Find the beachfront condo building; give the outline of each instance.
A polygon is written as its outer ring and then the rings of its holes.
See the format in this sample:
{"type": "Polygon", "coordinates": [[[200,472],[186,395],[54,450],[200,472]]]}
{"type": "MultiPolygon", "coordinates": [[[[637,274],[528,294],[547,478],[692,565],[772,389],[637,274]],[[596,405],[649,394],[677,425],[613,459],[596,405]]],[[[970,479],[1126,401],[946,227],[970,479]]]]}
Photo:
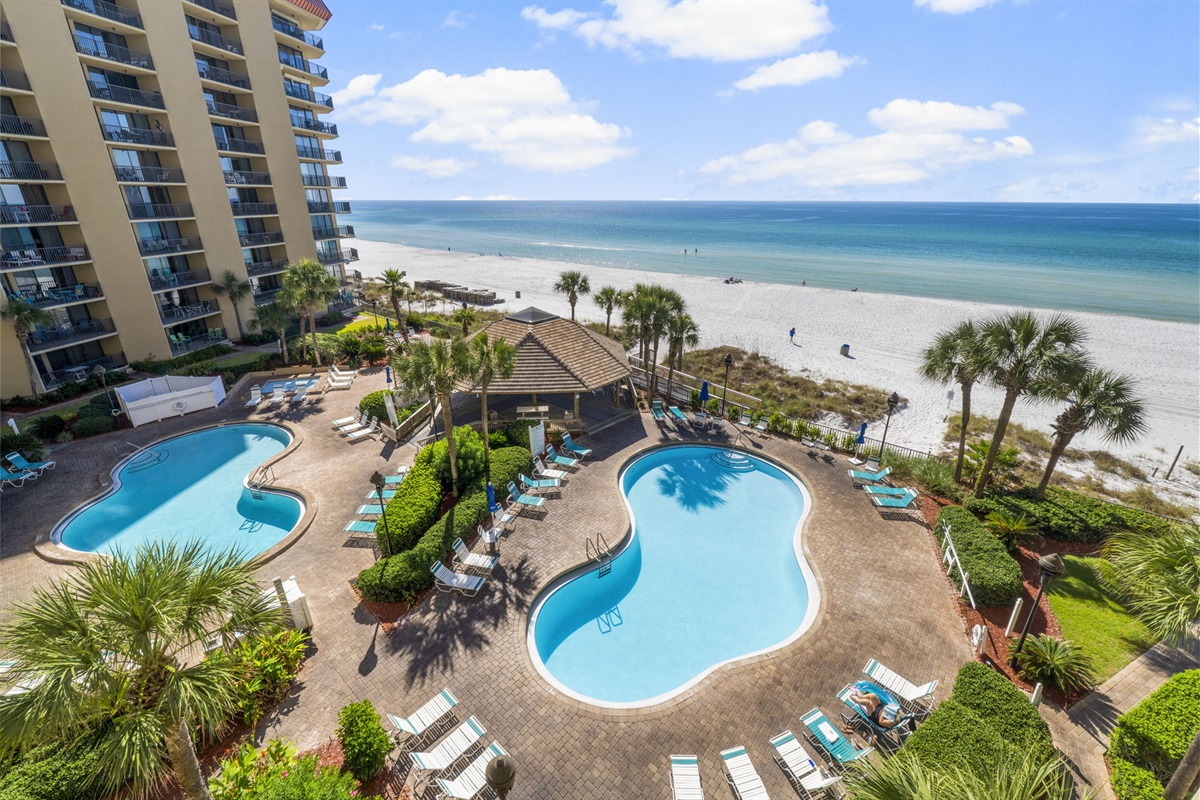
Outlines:
{"type": "MultiPolygon", "coordinates": [[[[346,180],[328,172],[343,160],[331,145],[338,129],[321,118],[332,109],[326,69],[314,61],[325,53],[319,31],[332,15],[321,0],[11,0],[0,7],[0,276],[6,304],[15,298],[47,311],[48,317],[30,329],[23,344],[10,321],[0,324],[0,397],[30,393],[30,363],[40,392],[143,358],[166,359],[241,336],[239,330],[279,289],[286,264],[304,257],[317,260],[346,285],[346,264],[358,256],[341,242],[354,232],[338,220],[351,208],[334,197],[346,180]],[[254,287],[235,310],[228,296],[215,288],[229,271],[254,287]]],[[[334,305],[353,303],[348,292],[334,305]]]]}

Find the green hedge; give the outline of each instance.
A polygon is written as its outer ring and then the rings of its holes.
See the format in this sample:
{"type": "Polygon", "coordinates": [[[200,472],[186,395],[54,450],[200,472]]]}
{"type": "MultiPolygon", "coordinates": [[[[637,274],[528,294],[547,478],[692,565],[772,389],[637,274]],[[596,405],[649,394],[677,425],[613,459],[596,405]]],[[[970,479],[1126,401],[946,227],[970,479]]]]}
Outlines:
{"type": "Polygon", "coordinates": [[[1110,757],[1111,772],[1109,781],[1118,800],[1164,800],[1164,785],[1149,771],[1136,766],[1121,758],[1110,757]]]}
{"type": "Polygon", "coordinates": [[[937,772],[951,772],[958,767],[986,778],[992,774],[997,760],[1011,754],[1011,748],[984,717],[952,698],[943,701],[906,741],[901,750],[912,755],[926,767],[937,772]]]}
{"type": "Polygon", "coordinates": [[[529,429],[537,425],[537,422],[529,420],[517,420],[506,425],[503,431],[510,445],[514,446],[523,447],[528,451],[530,444],[529,429]]]}
{"type": "Polygon", "coordinates": [[[1200,728],[1200,670],[1190,670],[1174,675],[1148,697],[1118,719],[1110,739],[1109,756],[1115,762],[1118,758],[1151,773],[1163,784],[1167,783],[1200,728]]]}
{"type": "Polygon", "coordinates": [[[387,413],[384,398],[387,390],[379,390],[370,393],[363,397],[358,405],[358,409],[371,417],[382,420],[387,420],[387,413]]]}
{"type": "Polygon", "coordinates": [[[1023,579],[1019,565],[995,536],[988,531],[970,511],[960,506],[947,506],[942,509],[938,516],[938,528],[944,521],[950,525],[950,534],[963,568],[967,572],[972,594],[978,607],[985,608],[1009,604],[1023,592],[1023,579]]]}
{"type": "Polygon", "coordinates": [[[1172,529],[1172,522],[1149,513],[1109,503],[1056,487],[1049,487],[1044,500],[1035,500],[1030,490],[1024,490],[1010,494],[994,495],[969,502],[969,507],[978,514],[985,515],[993,511],[1001,511],[1016,515],[1024,513],[1048,536],[1065,541],[1094,543],[1102,541],[1112,532],[1126,529],[1158,536],[1172,529]]]}
{"type": "Polygon", "coordinates": [[[1006,678],[992,669],[978,662],[969,662],[962,667],[953,685],[951,698],[984,718],[1000,737],[1023,752],[1031,752],[1044,759],[1052,758],[1054,751],[1051,736],[1048,726],[1029,699],[1006,678]]]}
{"type": "MultiPolygon", "coordinates": [[[[484,449],[481,435],[469,426],[460,426],[453,429],[453,434],[456,451],[456,467],[460,492],[465,490],[483,481],[485,466],[484,449]]],[[[434,471],[444,488],[449,492],[452,487],[452,476],[450,466],[448,439],[442,438],[430,446],[434,471]]]]}
{"type": "Polygon", "coordinates": [[[421,458],[430,451],[428,447],[423,449],[385,508],[386,525],[381,521],[376,527],[376,537],[383,537],[385,529],[390,536],[386,548],[382,539],[379,544],[382,552],[395,554],[411,549],[436,518],[443,496],[442,487],[428,457],[421,458]]]}
{"type": "Polygon", "coordinates": [[[103,740],[103,733],[98,731],[91,734],[73,746],[56,743],[42,745],[18,757],[11,763],[0,762],[0,800],[98,800],[107,793],[91,785],[90,781],[99,771],[99,747],[103,740]]]}

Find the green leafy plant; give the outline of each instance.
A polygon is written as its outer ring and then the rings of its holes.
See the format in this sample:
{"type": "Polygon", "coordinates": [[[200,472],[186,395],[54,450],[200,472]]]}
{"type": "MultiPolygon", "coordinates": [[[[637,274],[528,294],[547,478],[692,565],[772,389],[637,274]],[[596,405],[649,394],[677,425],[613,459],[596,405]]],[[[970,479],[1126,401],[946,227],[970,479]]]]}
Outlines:
{"type": "MultiPolygon", "coordinates": [[[[459,491],[473,485],[483,477],[485,468],[485,460],[482,436],[470,426],[461,426],[454,429],[453,435],[457,459],[458,485],[459,491]]],[[[435,473],[444,488],[450,491],[453,487],[449,445],[445,437],[432,445],[432,462],[435,473]]]]}
{"type": "Polygon", "coordinates": [[[1019,673],[1028,680],[1050,684],[1069,692],[1086,690],[1095,685],[1094,672],[1090,659],[1079,647],[1068,641],[1043,634],[1029,637],[1017,658],[1019,673]]]}
{"type": "Polygon", "coordinates": [[[508,439],[502,431],[494,431],[489,433],[488,441],[489,443],[489,448],[493,450],[506,447],[509,445],[508,439]]]}
{"type": "MultiPolygon", "coordinates": [[[[1119,759],[1150,773],[1163,785],[1168,782],[1178,766],[1193,739],[1200,731],[1200,670],[1189,670],[1175,674],[1139,704],[1118,719],[1111,736],[1108,754],[1115,767],[1119,759]]],[[[1136,772],[1130,781],[1137,778],[1136,772]]]]}
{"type": "MultiPolygon", "coordinates": [[[[1001,488],[1014,482],[1016,470],[1020,464],[1020,448],[1016,446],[999,449],[994,461],[989,480],[992,486],[1001,488]]],[[[988,460],[991,444],[983,439],[968,445],[965,455],[965,467],[969,478],[974,481],[978,480],[988,460]]]]}
{"type": "Polygon", "coordinates": [[[384,397],[387,392],[386,390],[379,390],[370,393],[363,397],[358,404],[358,409],[369,416],[381,420],[387,420],[387,415],[384,397]]]}
{"type": "Polygon", "coordinates": [[[1164,785],[1152,772],[1137,766],[1122,758],[1110,755],[1109,759],[1111,768],[1110,783],[1117,800],[1164,800],[1164,785]]]}
{"type": "Polygon", "coordinates": [[[345,768],[360,780],[368,780],[382,769],[393,746],[393,742],[383,727],[378,714],[369,700],[365,699],[359,702],[347,705],[339,711],[337,735],[343,752],[345,768]]]}
{"type": "Polygon", "coordinates": [[[209,779],[208,787],[215,800],[247,800],[258,795],[257,789],[262,781],[285,772],[295,763],[295,747],[289,743],[279,739],[273,739],[262,750],[258,750],[249,742],[244,742],[220,761],[218,774],[209,779]]]}
{"type": "Polygon", "coordinates": [[[971,661],[961,667],[952,687],[951,697],[986,720],[992,729],[1004,740],[1021,751],[1033,754],[1043,761],[1054,758],[1054,749],[1049,727],[1026,696],[1001,674],[979,662],[971,661]]]}
{"type": "Polygon", "coordinates": [[[107,433],[116,429],[115,419],[110,416],[82,416],[76,420],[70,432],[77,438],[107,433]]]}
{"type": "Polygon", "coordinates": [[[1036,541],[1041,539],[1036,527],[1032,526],[1024,514],[1015,515],[1001,511],[993,511],[984,518],[984,525],[990,531],[1002,542],[1010,553],[1015,552],[1017,544],[1023,540],[1036,541]]]}
{"type": "Polygon", "coordinates": [[[1160,536],[1174,529],[1175,525],[1169,521],[1151,514],[1098,500],[1075,492],[1055,487],[1048,487],[1045,498],[1041,500],[1033,498],[1031,490],[1022,490],[1007,494],[992,494],[981,499],[971,499],[966,504],[975,512],[982,515],[999,510],[1015,513],[1025,513],[1048,537],[1075,542],[1100,542],[1117,530],[1129,530],[1153,536],[1160,536]]]}
{"type": "Polygon", "coordinates": [[[528,450],[530,446],[529,429],[539,424],[530,420],[517,420],[505,426],[504,433],[510,445],[517,447],[522,447],[528,450]]]}
{"type": "Polygon", "coordinates": [[[309,639],[308,635],[299,630],[284,630],[239,642],[230,655],[218,650],[212,657],[231,659],[237,674],[235,681],[235,704],[239,713],[247,723],[254,725],[267,710],[279,702],[286,694],[297,675],[306,652],[309,639]]]}
{"type": "Polygon", "coordinates": [[[99,800],[107,793],[91,780],[100,768],[101,751],[107,731],[103,726],[74,742],[54,741],[34,748],[22,754],[15,754],[11,760],[0,759],[0,800],[99,800]]]}
{"type": "Polygon", "coordinates": [[[700,391],[697,389],[691,389],[689,396],[689,407],[693,410],[697,410],[701,407],[700,398],[700,391]]]}
{"type": "Polygon", "coordinates": [[[1009,604],[1023,592],[1023,580],[1019,565],[996,538],[984,528],[971,512],[960,506],[947,506],[939,512],[937,530],[941,530],[943,523],[950,524],[950,535],[964,570],[968,573],[972,593],[978,607],[991,607],[1009,604]]]}
{"type": "Polygon", "coordinates": [[[46,453],[45,445],[38,437],[29,432],[14,433],[6,424],[0,432],[0,455],[16,451],[21,453],[29,460],[42,460],[46,453]]]}

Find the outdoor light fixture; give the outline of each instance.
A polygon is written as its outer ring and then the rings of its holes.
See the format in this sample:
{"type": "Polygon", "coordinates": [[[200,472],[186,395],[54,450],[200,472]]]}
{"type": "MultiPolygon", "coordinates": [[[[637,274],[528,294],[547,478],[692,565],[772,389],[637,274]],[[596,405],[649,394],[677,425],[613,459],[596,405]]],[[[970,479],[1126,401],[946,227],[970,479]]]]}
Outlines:
{"type": "Polygon", "coordinates": [[[892,414],[900,401],[898,393],[894,392],[887,398],[888,414],[885,424],[885,430],[881,441],[879,457],[882,461],[886,440],[892,414]]]}
{"type": "Polygon", "coordinates": [[[728,378],[730,369],[733,363],[732,354],[726,353],[723,360],[725,368],[725,378],[723,383],[723,387],[721,409],[721,414],[723,418],[725,415],[727,390],[728,384],[728,378]]]}
{"type": "Polygon", "coordinates": [[[370,478],[370,482],[376,489],[381,510],[380,516],[382,518],[385,530],[384,545],[384,553],[385,557],[390,556],[390,532],[388,528],[388,524],[384,506],[383,490],[386,482],[384,477],[379,471],[375,471],[370,478]]]}
{"type": "Polygon", "coordinates": [[[485,770],[485,780],[487,784],[497,795],[500,800],[505,800],[515,781],[515,764],[509,755],[505,754],[497,756],[490,761],[485,770]]]}
{"type": "Polygon", "coordinates": [[[1065,565],[1059,553],[1052,553],[1039,558],[1038,562],[1039,574],[1039,588],[1032,607],[1026,621],[1010,662],[1010,666],[1013,670],[1017,670],[1017,661],[1026,639],[1040,601],[1048,584],[1062,574],[1065,570],[1065,565]]]}
{"type": "Polygon", "coordinates": [[[100,380],[107,399],[110,405],[110,414],[114,409],[111,396],[108,391],[106,381],[106,368],[101,364],[95,364],[92,369],[92,374],[100,380]]]}

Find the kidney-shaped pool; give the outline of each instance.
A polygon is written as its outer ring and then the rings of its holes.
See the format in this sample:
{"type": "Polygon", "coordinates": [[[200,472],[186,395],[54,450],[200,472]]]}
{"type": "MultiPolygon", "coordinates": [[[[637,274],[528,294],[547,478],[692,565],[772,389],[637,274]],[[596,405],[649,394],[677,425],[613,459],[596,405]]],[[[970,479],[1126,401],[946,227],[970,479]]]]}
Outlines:
{"type": "Polygon", "coordinates": [[[796,477],[763,459],[725,448],[683,444],[654,450],[627,464],[619,480],[634,528],[605,576],[595,564],[556,581],[535,603],[530,616],[529,649],[537,670],[559,690],[585,702],[608,707],[639,707],[659,703],[685,690],[722,663],[768,651],[794,640],[812,624],[818,604],[815,580],[803,556],[800,539],[802,522],[810,503],[807,491],[796,477]]]}

